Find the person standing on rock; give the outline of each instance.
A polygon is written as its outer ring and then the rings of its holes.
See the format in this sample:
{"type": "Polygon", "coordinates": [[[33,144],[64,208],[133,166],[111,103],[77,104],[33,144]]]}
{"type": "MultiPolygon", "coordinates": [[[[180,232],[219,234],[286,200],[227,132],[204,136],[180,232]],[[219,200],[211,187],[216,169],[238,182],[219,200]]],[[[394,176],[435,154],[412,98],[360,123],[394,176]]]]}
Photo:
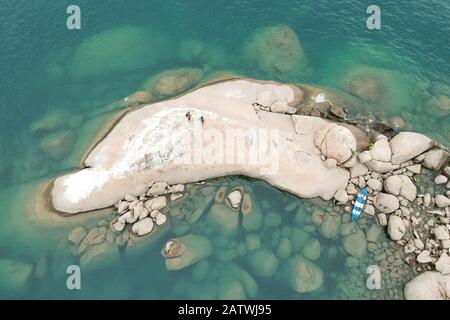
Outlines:
{"type": "Polygon", "coordinates": [[[201,116],[200,119],[202,125],[203,125],[205,121],[203,116],[201,116]]]}
{"type": "Polygon", "coordinates": [[[190,122],[191,118],[191,114],[189,110],[186,114],[186,117],[190,122]]]}

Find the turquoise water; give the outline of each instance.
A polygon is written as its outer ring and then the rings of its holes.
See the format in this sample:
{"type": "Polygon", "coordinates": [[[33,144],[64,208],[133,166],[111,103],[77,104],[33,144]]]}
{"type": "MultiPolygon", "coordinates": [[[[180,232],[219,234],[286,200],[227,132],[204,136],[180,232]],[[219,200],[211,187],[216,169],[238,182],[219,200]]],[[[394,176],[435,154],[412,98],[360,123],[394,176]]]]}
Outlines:
{"type": "MultiPolygon", "coordinates": [[[[82,29],[71,32],[65,28],[66,9],[73,1],[1,1],[0,15],[0,129],[0,197],[3,210],[0,215],[4,221],[0,227],[0,259],[14,259],[31,264],[34,269],[25,289],[19,292],[0,292],[0,297],[57,298],[188,298],[211,297],[227,267],[216,255],[210,259],[211,277],[204,281],[193,281],[192,268],[176,272],[166,272],[159,250],[170,235],[163,236],[144,254],[126,258],[109,268],[86,275],[83,279],[83,288],[79,293],[65,289],[65,265],[77,261],[69,252],[63,256],[59,244],[74,226],[47,228],[23,222],[26,212],[14,209],[18,199],[17,195],[29,185],[75,169],[99,127],[114,114],[114,106],[108,107],[111,102],[121,99],[140,88],[147,79],[165,70],[186,67],[202,68],[206,78],[226,74],[235,74],[257,78],[306,83],[346,90],[348,74],[369,72],[384,82],[383,100],[377,105],[357,105],[353,107],[384,117],[402,116],[406,129],[427,133],[447,145],[450,137],[449,115],[436,108],[429,100],[440,95],[450,95],[450,43],[447,38],[450,33],[450,4],[446,1],[383,1],[380,5],[382,12],[382,30],[370,31],[365,27],[366,9],[371,1],[276,1],[132,1],[76,1],[82,12],[82,29]],[[289,25],[298,35],[304,54],[305,65],[292,74],[284,75],[259,69],[246,54],[245,47],[254,32],[261,28],[278,24],[289,25]],[[55,126],[55,133],[63,133],[73,147],[52,155],[43,151],[42,141],[47,134],[32,129],[34,123],[48,113],[59,113],[64,121],[55,126]],[[36,266],[44,255],[49,267],[42,278],[36,277],[36,266]],[[191,55],[192,43],[201,47],[199,55],[191,55]]],[[[338,253],[332,260],[324,254],[317,263],[327,276],[322,290],[309,294],[298,294],[279,281],[256,278],[259,286],[257,298],[343,298],[337,285],[347,272],[343,266],[346,255],[338,253]],[[341,265],[342,269],[334,270],[336,265],[341,265]]],[[[280,203],[286,204],[297,200],[254,181],[238,182],[252,187],[254,201],[270,200],[264,214],[274,211],[283,216],[280,203]]],[[[293,223],[286,211],[282,223],[273,230],[259,230],[261,237],[293,223]]],[[[240,234],[230,240],[233,249],[246,236],[240,234]]],[[[244,257],[236,257],[232,262],[249,269],[244,257]]],[[[321,239],[322,248],[332,247],[334,243],[321,239]]],[[[309,207],[310,201],[303,201],[302,206],[309,207]]],[[[202,231],[202,219],[196,228],[202,231]]]]}

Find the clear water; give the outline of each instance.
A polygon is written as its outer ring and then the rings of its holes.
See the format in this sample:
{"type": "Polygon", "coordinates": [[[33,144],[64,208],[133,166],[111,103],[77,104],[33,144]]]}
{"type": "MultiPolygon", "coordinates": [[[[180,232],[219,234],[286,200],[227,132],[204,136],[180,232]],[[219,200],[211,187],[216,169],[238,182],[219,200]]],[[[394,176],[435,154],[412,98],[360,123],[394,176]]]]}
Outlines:
{"type": "MultiPolygon", "coordinates": [[[[256,78],[307,83],[341,89],[344,76],[362,65],[375,68],[388,85],[385,103],[371,112],[385,116],[402,116],[408,129],[426,133],[448,145],[450,134],[450,117],[439,114],[426,102],[434,95],[450,95],[450,43],[447,38],[450,33],[450,4],[445,0],[422,1],[382,1],[382,30],[370,31],[365,27],[366,9],[371,1],[346,0],[335,3],[328,1],[237,1],[132,1],[76,1],[82,11],[82,30],[70,31],[65,28],[66,9],[72,2],[43,0],[38,2],[0,0],[0,129],[0,218],[0,258],[16,259],[36,266],[42,257],[48,257],[48,268],[42,279],[32,276],[25,290],[18,293],[0,290],[0,297],[57,298],[187,298],[211,297],[226,267],[215,254],[210,260],[211,276],[205,282],[193,280],[192,268],[176,272],[166,272],[159,250],[169,234],[156,241],[145,253],[132,257],[125,256],[121,263],[84,276],[82,291],[68,291],[65,286],[65,266],[77,260],[62,246],[72,225],[49,228],[25,219],[26,213],[18,203],[25,200],[20,195],[32,185],[76,168],[99,127],[113,115],[105,106],[137,90],[146,79],[164,70],[183,67],[201,67],[211,78],[216,74],[237,74],[256,78]],[[256,29],[277,24],[288,24],[298,35],[307,60],[307,70],[294,77],[279,79],[276,75],[259,71],[249,63],[243,49],[247,40],[256,29]],[[30,130],[31,125],[49,111],[63,112],[72,122],[75,144],[69,155],[56,160],[40,150],[39,144],[43,136],[30,130]],[[201,39],[206,55],[188,62],[180,52],[180,43],[191,38],[201,39]]],[[[343,265],[346,255],[339,253],[335,261],[322,257],[317,263],[327,276],[322,290],[309,294],[297,294],[279,281],[256,278],[259,286],[257,298],[303,299],[308,298],[340,298],[336,288],[337,279],[345,277],[345,268],[335,270],[337,265],[343,265]]],[[[284,216],[281,228],[293,223],[280,205],[298,200],[253,181],[238,181],[252,186],[254,201],[268,200],[270,207],[262,212],[274,211],[284,216]]],[[[247,269],[244,257],[237,257],[234,262],[247,269]]],[[[230,241],[238,245],[244,235],[240,234],[230,241]]],[[[323,239],[322,248],[334,245],[323,239]]],[[[302,206],[308,206],[310,201],[302,201],[302,206]]]]}

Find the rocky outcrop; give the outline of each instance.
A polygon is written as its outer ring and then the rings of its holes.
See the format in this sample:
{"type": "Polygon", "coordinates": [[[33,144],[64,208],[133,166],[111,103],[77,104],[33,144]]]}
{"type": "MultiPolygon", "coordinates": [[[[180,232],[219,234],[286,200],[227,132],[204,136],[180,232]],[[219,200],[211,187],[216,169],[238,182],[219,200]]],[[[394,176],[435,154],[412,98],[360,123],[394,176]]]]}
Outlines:
{"type": "Polygon", "coordinates": [[[333,123],[331,123],[318,130],[315,136],[315,143],[316,147],[320,149],[322,154],[327,158],[335,159],[337,162],[337,164],[341,164],[345,162],[351,158],[353,154],[356,150],[356,140],[351,131],[344,127],[333,123]]]}
{"type": "Polygon", "coordinates": [[[406,229],[403,222],[402,218],[398,216],[392,215],[391,214],[388,220],[388,233],[391,239],[395,241],[402,239],[405,233],[406,229]]]}
{"type": "Polygon", "coordinates": [[[433,147],[434,143],[431,139],[421,134],[412,132],[401,132],[394,137],[390,141],[390,145],[392,152],[392,156],[391,160],[392,164],[399,164],[408,161],[421,154],[429,149],[433,147]]]}
{"type": "Polygon", "coordinates": [[[417,276],[405,285],[404,293],[406,300],[450,300],[450,275],[442,275],[438,272],[432,271],[427,271],[417,276]]]}
{"type": "Polygon", "coordinates": [[[375,203],[375,207],[380,211],[383,213],[389,213],[393,212],[399,208],[400,204],[399,205],[399,200],[394,196],[390,194],[383,193],[379,193],[376,198],[375,203]]]}
{"type": "Polygon", "coordinates": [[[434,149],[429,151],[424,154],[424,159],[422,164],[427,168],[434,170],[440,170],[446,163],[449,157],[449,153],[445,150],[441,149],[434,149]]]}
{"type": "MultiPolygon", "coordinates": [[[[293,193],[301,197],[313,197],[320,196],[326,199],[331,199],[337,190],[345,188],[349,177],[348,171],[340,167],[326,168],[320,155],[315,152],[314,138],[318,130],[329,123],[323,119],[304,116],[291,116],[260,111],[256,112],[252,105],[262,91],[269,91],[276,100],[282,100],[290,103],[298,99],[297,92],[293,86],[243,80],[230,80],[203,87],[181,97],[145,106],[127,113],[89,154],[85,161],[86,168],[74,173],[56,179],[51,190],[53,207],[62,212],[74,213],[92,210],[110,206],[123,199],[126,194],[138,195],[146,191],[148,181],[165,181],[171,184],[191,182],[232,174],[240,174],[262,179],[272,185],[293,193]],[[199,117],[204,115],[205,123],[202,129],[213,128],[225,137],[228,129],[253,129],[271,133],[276,131],[280,133],[272,138],[278,140],[268,157],[261,163],[243,163],[236,161],[230,164],[210,162],[213,152],[204,143],[202,157],[194,159],[193,139],[196,131],[202,128],[199,117]],[[189,110],[192,116],[191,122],[185,116],[189,110]],[[188,163],[195,161],[201,161],[194,166],[188,163]],[[296,128],[304,128],[299,134],[296,128]],[[292,126],[292,120],[299,125],[292,126]]],[[[325,138],[332,144],[323,144],[324,151],[329,156],[343,161],[350,157],[356,141],[347,128],[333,127],[325,138]],[[345,142],[343,150],[337,143],[345,142]]],[[[265,136],[270,140],[270,134],[265,136]]]]}

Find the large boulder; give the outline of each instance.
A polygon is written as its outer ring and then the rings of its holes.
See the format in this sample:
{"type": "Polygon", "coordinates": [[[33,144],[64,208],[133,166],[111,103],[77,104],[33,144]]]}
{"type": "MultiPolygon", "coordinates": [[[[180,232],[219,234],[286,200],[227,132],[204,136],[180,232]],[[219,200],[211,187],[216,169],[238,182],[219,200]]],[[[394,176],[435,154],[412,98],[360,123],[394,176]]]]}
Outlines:
{"type": "Polygon", "coordinates": [[[178,95],[187,91],[193,87],[200,82],[204,75],[202,70],[194,68],[181,68],[179,69],[169,70],[157,75],[153,77],[144,84],[144,89],[150,92],[159,98],[172,97],[178,95]]]}
{"type": "Polygon", "coordinates": [[[322,223],[320,227],[320,233],[323,237],[327,239],[331,239],[337,236],[338,234],[341,222],[341,218],[338,216],[331,214],[326,214],[322,223]]]}
{"type": "Polygon", "coordinates": [[[321,250],[321,246],[319,240],[313,238],[308,240],[308,241],[304,246],[302,250],[302,255],[312,261],[314,261],[320,258],[321,250]]]}
{"type": "Polygon", "coordinates": [[[165,245],[161,252],[165,259],[166,267],[169,270],[179,270],[194,264],[201,260],[210,256],[213,251],[213,247],[208,238],[196,235],[190,234],[179,238],[169,240],[165,245]]]}
{"type": "Polygon", "coordinates": [[[435,170],[440,170],[446,164],[449,157],[449,153],[445,150],[441,149],[434,149],[429,151],[424,154],[424,159],[422,164],[427,168],[435,170]]]}
{"type": "Polygon", "coordinates": [[[82,270],[90,272],[106,268],[117,263],[120,259],[120,255],[119,250],[117,246],[106,241],[105,242],[95,245],[89,248],[80,258],[80,266],[82,270]]]}
{"type": "Polygon", "coordinates": [[[375,203],[375,207],[380,211],[383,213],[389,213],[393,212],[399,208],[400,204],[398,199],[394,195],[383,193],[379,193],[376,197],[375,203]]]}
{"type": "Polygon", "coordinates": [[[390,215],[389,219],[388,220],[388,228],[387,228],[390,238],[395,241],[402,239],[404,235],[406,230],[405,226],[401,217],[393,215],[390,215]]]}
{"type": "Polygon", "coordinates": [[[315,136],[315,143],[316,147],[320,149],[323,155],[328,158],[335,159],[338,164],[342,164],[351,158],[353,154],[356,150],[356,140],[351,131],[343,126],[340,126],[334,123],[330,123],[321,127],[317,132],[315,136]]]}
{"type": "Polygon", "coordinates": [[[404,291],[405,299],[410,300],[448,300],[450,297],[450,275],[443,275],[438,272],[434,271],[427,271],[415,277],[405,285],[404,291]]]}
{"type": "Polygon", "coordinates": [[[9,294],[15,293],[24,289],[26,286],[32,272],[33,266],[29,264],[13,260],[5,259],[0,259],[0,295],[4,298],[9,294]]]}
{"type": "Polygon", "coordinates": [[[171,51],[168,47],[168,42],[161,32],[153,32],[148,29],[134,26],[120,26],[100,33],[88,38],[75,50],[69,69],[70,75],[78,78],[83,77],[103,76],[114,73],[123,75],[123,73],[149,67],[156,66],[168,57],[171,51]]]}
{"type": "Polygon", "coordinates": [[[269,27],[258,29],[251,37],[245,48],[245,53],[249,60],[255,63],[261,71],[271,75],[283,78],[284,77],[296,73],[303,59],[304,54],[297,36],[293,30],[289,27],[284,25],[269,27]]]}
{"type": "Polygon", "coordinates": [[[228,274],[224,274],[219,280],[218,292],[217,295],[219,300],[246,300],[246,295],[245,290],[243,286],[239,280],[235,276],[228,274]]]}
{"type": "Polygon", "coordinates": [[[249,254],[248,260],[250,267],[255,275],[262,277],[269,277],[275,274],[278,268],[278,260],[272,251],[263,248],[253,252],[249,254]]]}
{"type": "Polygon", "coordinates": [[[345,251],[352,256],[356,258],[362,258],[366,253],[367,244],[366,243],[366,238],[364,233],[362,230],[358,229],[357,231],[349,235],[344,238],[342,244],[345,251]]]}
{"type": "Polygon", "coordinates": [[[316,265],[312,262],[298,254],[287,261],[283,271],[283,275],[285,278],[288,286],[289,286],[294,290],[300,293],[304,293],[314,291],[318,289],[322,286],[324,276],[322,270],[316,265]]]}
{"type": "Polygon", "coordinates": [[[422,134],[411,132],[402,132],[393,137],[390,141],[390,146],[392,151],[392,155],[391,160],[392,164],[399,164],[412,159],[433,147],[434,143],[431,139],[422,134]]]}

